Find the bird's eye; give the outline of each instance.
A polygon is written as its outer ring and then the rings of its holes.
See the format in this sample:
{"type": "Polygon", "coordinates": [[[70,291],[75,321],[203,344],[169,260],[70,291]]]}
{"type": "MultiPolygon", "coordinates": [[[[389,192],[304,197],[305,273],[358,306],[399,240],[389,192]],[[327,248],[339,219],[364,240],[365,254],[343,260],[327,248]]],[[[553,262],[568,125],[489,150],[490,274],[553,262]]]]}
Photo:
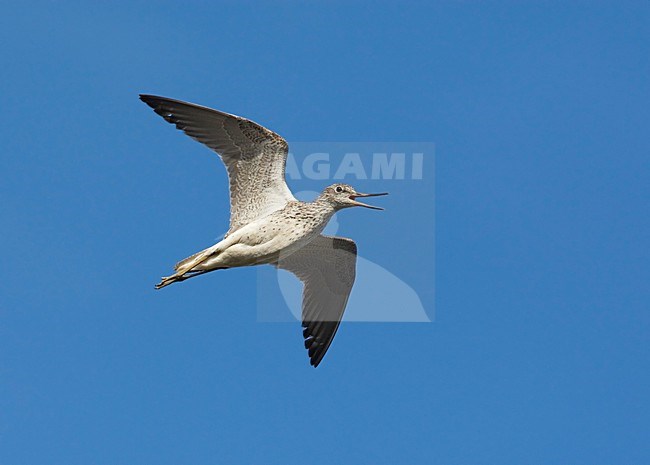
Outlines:
{"type": "Polygon", "coordinates": [[[339,193],[343,192],[343,188],[341,186],[337,186],[336,188],[336,192],[339,193]]]}

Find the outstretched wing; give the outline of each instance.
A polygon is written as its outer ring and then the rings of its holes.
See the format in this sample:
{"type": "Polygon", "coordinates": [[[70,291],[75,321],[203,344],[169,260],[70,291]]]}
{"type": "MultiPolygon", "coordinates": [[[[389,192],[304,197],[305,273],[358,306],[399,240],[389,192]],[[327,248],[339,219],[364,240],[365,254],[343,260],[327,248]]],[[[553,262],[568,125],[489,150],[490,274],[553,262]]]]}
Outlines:
{"type": "Polygon", "coordinates": [[[303,334],[311,365],[317,367],[329,348],[340,324],[355,279],[357,248],[355,242],[345,238],[320,235],[307,245],[286,257],[281,257],[275,266],[289,271],[298,277],[303,283],[302,320],[303,334]]]}
{"type": "Polygon", "coordinates": [[[285,182],[285,169],[288,145],[281,136],[247,119],[190,103],[151,95],[140,95],[140,99],[166,120],[185,132],[189,136],[218,153],[226,166],[229,175],[231,212],[229,234],[254,220],[265,216],[284,207],[287,202],[295,199],[285,182]]]}

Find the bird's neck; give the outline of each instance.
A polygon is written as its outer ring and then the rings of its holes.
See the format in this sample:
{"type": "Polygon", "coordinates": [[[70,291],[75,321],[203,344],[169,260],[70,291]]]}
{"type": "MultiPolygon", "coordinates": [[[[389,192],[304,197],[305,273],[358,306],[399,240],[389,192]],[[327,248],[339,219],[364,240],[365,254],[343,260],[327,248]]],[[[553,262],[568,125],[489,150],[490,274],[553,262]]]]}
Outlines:
{"type": "Polygon", "coordinates": [[[322,215],[324,219],[329,220],[334,213],[338,210],[333,206],[331,202],[322,196],[320,196],[311,203],[318,208],[316,210],[322,215]]]}

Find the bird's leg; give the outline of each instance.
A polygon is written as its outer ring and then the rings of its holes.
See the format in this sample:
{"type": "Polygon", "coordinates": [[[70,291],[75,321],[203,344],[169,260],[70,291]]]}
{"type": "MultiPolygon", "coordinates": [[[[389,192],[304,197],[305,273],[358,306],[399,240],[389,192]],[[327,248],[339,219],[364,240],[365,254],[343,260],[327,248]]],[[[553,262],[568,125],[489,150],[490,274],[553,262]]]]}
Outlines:
{"type": "Polygon", "coordinates": [[[162,281],[156,285],[155,284],[155,289],[160,289],[178,281],[179,282],[184,280],[187,279],[182,276],[178,276],[174,275],[172,276],[164,277],[160,280],[162,281]]]}
{"type": "Polygon", "coordinates": [[[181,282],[188,279],[207,273],[218,270],[224,269],[227,267],[221,267],[208,270],[200,270],[187,272],[185,275],[179,276],[174,275],[167,277],[163,277],[161,282],[155,286],[156,289],[160,289],[175,282],[181,282]]]}
{"type": "Polygon", "coordinates": [[[160,289],[175,282],[179,282],[212,270],[193,270],[198,266],[214,255],[219,253],[219,244],[216,245],[194,255],[187,259],[180,262],[176,265],[176,274],[167,277],[163,277],[160,283],[155,286],[156,289],[160,289]]]}

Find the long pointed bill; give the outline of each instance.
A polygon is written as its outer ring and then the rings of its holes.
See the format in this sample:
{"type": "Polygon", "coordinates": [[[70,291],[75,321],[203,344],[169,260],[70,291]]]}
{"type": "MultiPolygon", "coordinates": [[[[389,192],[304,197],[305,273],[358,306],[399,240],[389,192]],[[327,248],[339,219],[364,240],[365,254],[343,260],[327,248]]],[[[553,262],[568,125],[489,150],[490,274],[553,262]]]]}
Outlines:
{"type": "Polygon", "coordinates": [[[377,210],[384,210],[383,208],[372,206],[361,202],[355,201],[356,198],[365,197],[372,197],[388,195],[387,191],[384,193],[375,193],[369,194],[357,193],[353,195],[350,195],[350,199],[352,200],[354,205],[377,210]]]}

